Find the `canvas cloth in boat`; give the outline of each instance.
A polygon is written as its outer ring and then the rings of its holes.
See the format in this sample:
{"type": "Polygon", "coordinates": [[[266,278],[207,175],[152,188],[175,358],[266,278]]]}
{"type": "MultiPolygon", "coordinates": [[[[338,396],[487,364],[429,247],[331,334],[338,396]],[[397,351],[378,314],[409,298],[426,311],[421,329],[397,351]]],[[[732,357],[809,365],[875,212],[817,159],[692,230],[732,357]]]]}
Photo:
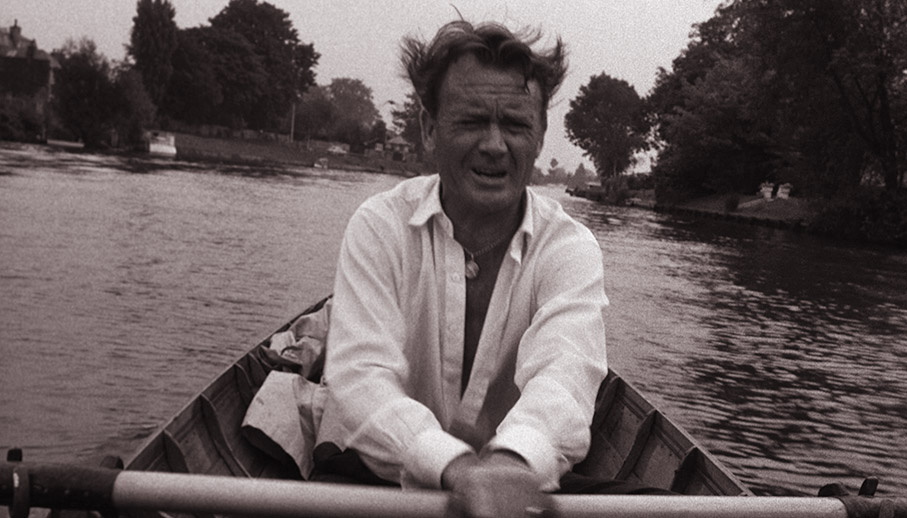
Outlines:
{"type": "Polygon", "coordinates": [[[300,365],[300,374],[275,370],[271,371],[249,406],[242,424],[243,435],[258,448],[278,460],[283,460],[287,454],[295,463],[304,479],[308,479],[313,469],[313,451],[324,398],[324,387],[308,379],[323,352],[328,329],[331,302],[330,298],[321,310],[298,318],[287,331],[274,334],[270,340],[270,350],[289,362],[300,365]]]}

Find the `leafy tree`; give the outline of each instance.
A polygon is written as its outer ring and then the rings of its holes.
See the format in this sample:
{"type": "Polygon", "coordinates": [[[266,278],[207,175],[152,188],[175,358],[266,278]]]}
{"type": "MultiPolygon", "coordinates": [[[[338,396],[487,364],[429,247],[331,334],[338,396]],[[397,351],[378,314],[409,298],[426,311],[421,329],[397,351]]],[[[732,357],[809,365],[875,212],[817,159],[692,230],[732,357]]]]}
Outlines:
{"type": "Polygon", "coordinates": [[[302,138],[309,139],[314,137],[323,138],[328,138],[328,130],[333,127],[336,114],[327,87],[317,86],[306,91],[297,107],[296,112],[296,122],[297,134],[302,138]]]}
{"type": "Polygon", "coordinates": [[[327,88],[336,115],[335,126],[335,132],[343,128],[348,132],[361,129],[367,132],[378,117],[378,111],[373,102],[373,94],[371,89],[364,84],[361,80],[352,78],[334,78],[327,88]]]}
{"type": "Polygon", "coordinates": [[[418,97],[414,91],[410,91],[407,95],[406,100],[398,109],[392,111],[393,123],[396,132],[409,143],[413,145],[416,153],[420,158],[423,155],[424,151],[421,135],[420,115],[421,111],[421,103],[418,97]]]}
{"type": "Polygon", "coordinates": [[[297,32],[289,18],[289,14],[269,3],[256,0],[231,0],[229,4],[211,20],[212,28],[232,32],[239,35],[247,41],[254,54],[258,57],[267,81],[262,87],[261,93],[252,100],[252,109],[248,110],[246,121],[252,128],[267,129],[277,129],[289,114],[291,106],[307,89],[315,84],[313,68],[319,57],[312,44],[306,45],[301,44],[297,32]]]}
{"type": "Polygon", "coordinates": [[[86,148],[96,148],[104,146],[113,127],[114,110],[109,100],[114,97],[114,87],[111,77],[110,65],[107,59],[97,51],[97,45],[87,37],[77,42],[68,39],[63,48],[54,51],[54,56],[60,65],[55,75],[54,95],[55,109],[64,128],[83,141],[86,148]]]}
{"type": "Polygon", "coordinates": [[[760,169],[765,179],[794,182],[804,192],[826,195],[851,191],[874,174],[891,191],[904,183],[907,112],[903,71],[907,66],[907,3],[886,0],[737,0],[725,3],[711,20],[698,26],[687,49],[674,61],[672,72],[661,71],[655,88],[645,100],[654,141],[661,151],[655,171],[661,192],[752,188],[760,169]]]}
{"type": "Polygon", "coordinates": [[[567,181],[567,187],[572,189],[583,188],[589,183],[596,180],[597,176],[594,171],[587,170],[581,162],[577,168],[567,181]]]}
{"type": "Polygon", "coordinates": [[[36,141],[41,139],[43,131],[43,119],[35,108],[35,104],[28,98],[19,96],[3,95],[0,98],[0,140],[29,141],[36,141]]]}
{"type": "Polygon", "coordinates": [[[577,97],[570,102],[570,109],[565,118],[565,125],[568,138],[579,147],[584,150],[586,155],[594,162],[602,178],[618,175],[633,163],[634,154],[645,147],[646,124],[642,102],[634,88],[625,81],[613,78],[603,73],[592,77],[587,85],[582,86],[577,97]]]}
{"type": "Polygon", "coordinates": [[[209,44],[206,35],[210,29],[194,28],[178,31],[178,45],[172,56],[173,73],[161,107],[162,111],[171,117],[190,123],[200,124],[217,122],[220,108],[224,100],[224,92],[219,80],[225,73],[216,69],[215,60],[208,48],[209,44]]]}
{"type": "Polygon", "coordinates": [[[368,138],[369,143],[384,143],[388,137],[388,133],[387,126],[383,118],[378,117],[372,126],[369,133],[368,138]]]}
{"type": "Polygon", "coordinates": [[[210,65],[221,91],[222,100],[216,109],[212,122],[227,125],[233,128],[257,127],[256,123],[261,122],[260,101],[262,97],[268,95],[269,77],[260,57],[256,54],[254,49],[245,38],[233,31],[212,27],[189,29],[198,40],[204,52],[205,58],[210,65]]]}
{"type": "Polygon", "coordinates": [[[68,41],[63,48],[54,52],[55,59],[61,64],[55,76],[54,94],[55,112],[65,130],[83,141],[87,148],[99,148],[114,144],[137,144],[141,142],[144,128],[153,121],[155,110],[137,72],[128,67],[113,70],[107,59],[99,53],[93,40],[83,38],[80,42],[68,41]]]}
{"type": "Polygon", "coordinates": [[[142,82],[152,102],[159,106],[164,98],[173,70],[171,60],[178,43],[178,29],[174,20],[175,10],[169,0],[138,0],[129,43],[127,47],[128,53],[134,60],[136,69],[141,75],[142,82]]]}
{"type": "Polygon", "coordinates": [[[746,60],[729,58],[717,61],[699,81],[681,84],[679,92],[683,100],[681,105],[662,117],[665,124],[662,133],[670,145],[663,149],[659,162],[663,175],[672,181],[673,190],[697,194],[754,191],[776,164],[774,142],[770,136],[771,130],[761,116],[754,98],[762,86],[760,79],[752,74],[752,68],[746,60]]]}
{"type": "Polygon", "coordinates": [[[145,128],[149,127],[155,119],[156,108],[146,90],[143,84],[141,74],[130,68],[123,68],[118,70],[114,81],[113,96],[109,101],[113,109],[113,125],[122,143],[136,146],[143,142],[145,128]]]}

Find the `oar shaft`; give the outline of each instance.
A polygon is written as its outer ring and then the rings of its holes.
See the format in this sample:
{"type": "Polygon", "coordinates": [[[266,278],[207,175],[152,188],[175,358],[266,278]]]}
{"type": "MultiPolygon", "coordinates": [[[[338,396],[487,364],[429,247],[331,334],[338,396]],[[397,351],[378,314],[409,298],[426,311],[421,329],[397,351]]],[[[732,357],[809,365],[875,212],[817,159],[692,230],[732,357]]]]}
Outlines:
{"type": "MultiPolygon", "coordinates": [[[[447,503],[447,494],[437,491],[402,491],[374,487],[243,479],[126,471],[119,476],[114,486],[113,501],[118,509],[138,508],[177,512],[199,512],[280,518],[289,517],[408,518],[443,517],[447,503]]],[[[846,518],[847,512],[842,502],[835,498],[669,496],[629,496],[557,495],[554,499],[559,515],[566,518],[657,517],[810,518],[846,518]]]]}
{"type": "MultiPolygon", "coordinates": [[[[76,509],[152,510],[188,513],[235,515],[281,518],[290,517],[407,518],[444,516],[448,500],[447,493],[427,490],[411,491],[375,487],[200,475],[118,470],[54,465],[0,464],[0,505],[11,505],[26,512],[29,507],[76,509]],[[30,491],[16,491],[16,481],[30,484],[30,491]]],[[[579,495],[555,495],[553,499],[558,514],[565,518],[653,517],[750,518],[860,518],[876,516],[907,516],[907,499],[849,497],[847,507],[841,499],[830,497],[767,497],[579,495]]]]}
{"type": "Polygon", "coordinates": [[[563,518],[605,518],[609,517],[634,518],[664,517],[730,518],[847,518],[848,514],[844,504],[836,498],[692,496],[640,496],[618,495],[601,496],[585,495],[569,495],[555,498],[557,510],[563,518]]]}
{"type": "Polygon", "coordinates": [[[447,494],[439,491],[398,491],[372,487],[257,479],[244,479],[163,473],[123,471],[115,481],[112,500],[117,509],[151,509],[176,512],[197,512],[279,518],[286,517],[411,518],[440,517],[444,515],[447,503],[447,494]]]}

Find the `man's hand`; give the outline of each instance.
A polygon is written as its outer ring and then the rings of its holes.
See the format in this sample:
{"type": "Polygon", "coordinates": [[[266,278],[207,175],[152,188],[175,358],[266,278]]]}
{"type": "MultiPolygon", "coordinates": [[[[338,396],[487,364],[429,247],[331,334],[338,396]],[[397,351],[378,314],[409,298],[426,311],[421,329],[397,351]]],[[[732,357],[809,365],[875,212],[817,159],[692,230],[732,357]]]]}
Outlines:
{"type": "Polygon", "coordinates": [[[481,458],[471,454],[459,457],[450,463],[442,475],[442,486],[454,492],[448,507],[448,516],[459,518],[524,518],[530,514],[538,516],[544,511],[551,509],[551,496],[539,491],[539,478],[517,454],[500,451],[481,458]]]}

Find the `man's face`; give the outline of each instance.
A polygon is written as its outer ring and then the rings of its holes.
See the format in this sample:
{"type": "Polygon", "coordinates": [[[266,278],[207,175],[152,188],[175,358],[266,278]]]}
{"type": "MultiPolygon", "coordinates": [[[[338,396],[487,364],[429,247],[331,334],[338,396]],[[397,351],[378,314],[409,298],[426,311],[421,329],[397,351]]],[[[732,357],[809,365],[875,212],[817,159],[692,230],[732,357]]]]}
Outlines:
{"type": "Polygon", "coordinates": [[[534,81],[526,85],[522,74],[517,69],[500,69],[482,64],[473,55],[464,55],[450,66],[440,89],[438,114],[435,118],[423,112],[423,138],[427,149],[431,151],[437,164],[442,184],[442,205],[450,217],[503,213],[519,210],[524,190],[531,177],[535,161],[541,149],[545,130],[542,114],[542,101],[538,84],[534,81]]]}

